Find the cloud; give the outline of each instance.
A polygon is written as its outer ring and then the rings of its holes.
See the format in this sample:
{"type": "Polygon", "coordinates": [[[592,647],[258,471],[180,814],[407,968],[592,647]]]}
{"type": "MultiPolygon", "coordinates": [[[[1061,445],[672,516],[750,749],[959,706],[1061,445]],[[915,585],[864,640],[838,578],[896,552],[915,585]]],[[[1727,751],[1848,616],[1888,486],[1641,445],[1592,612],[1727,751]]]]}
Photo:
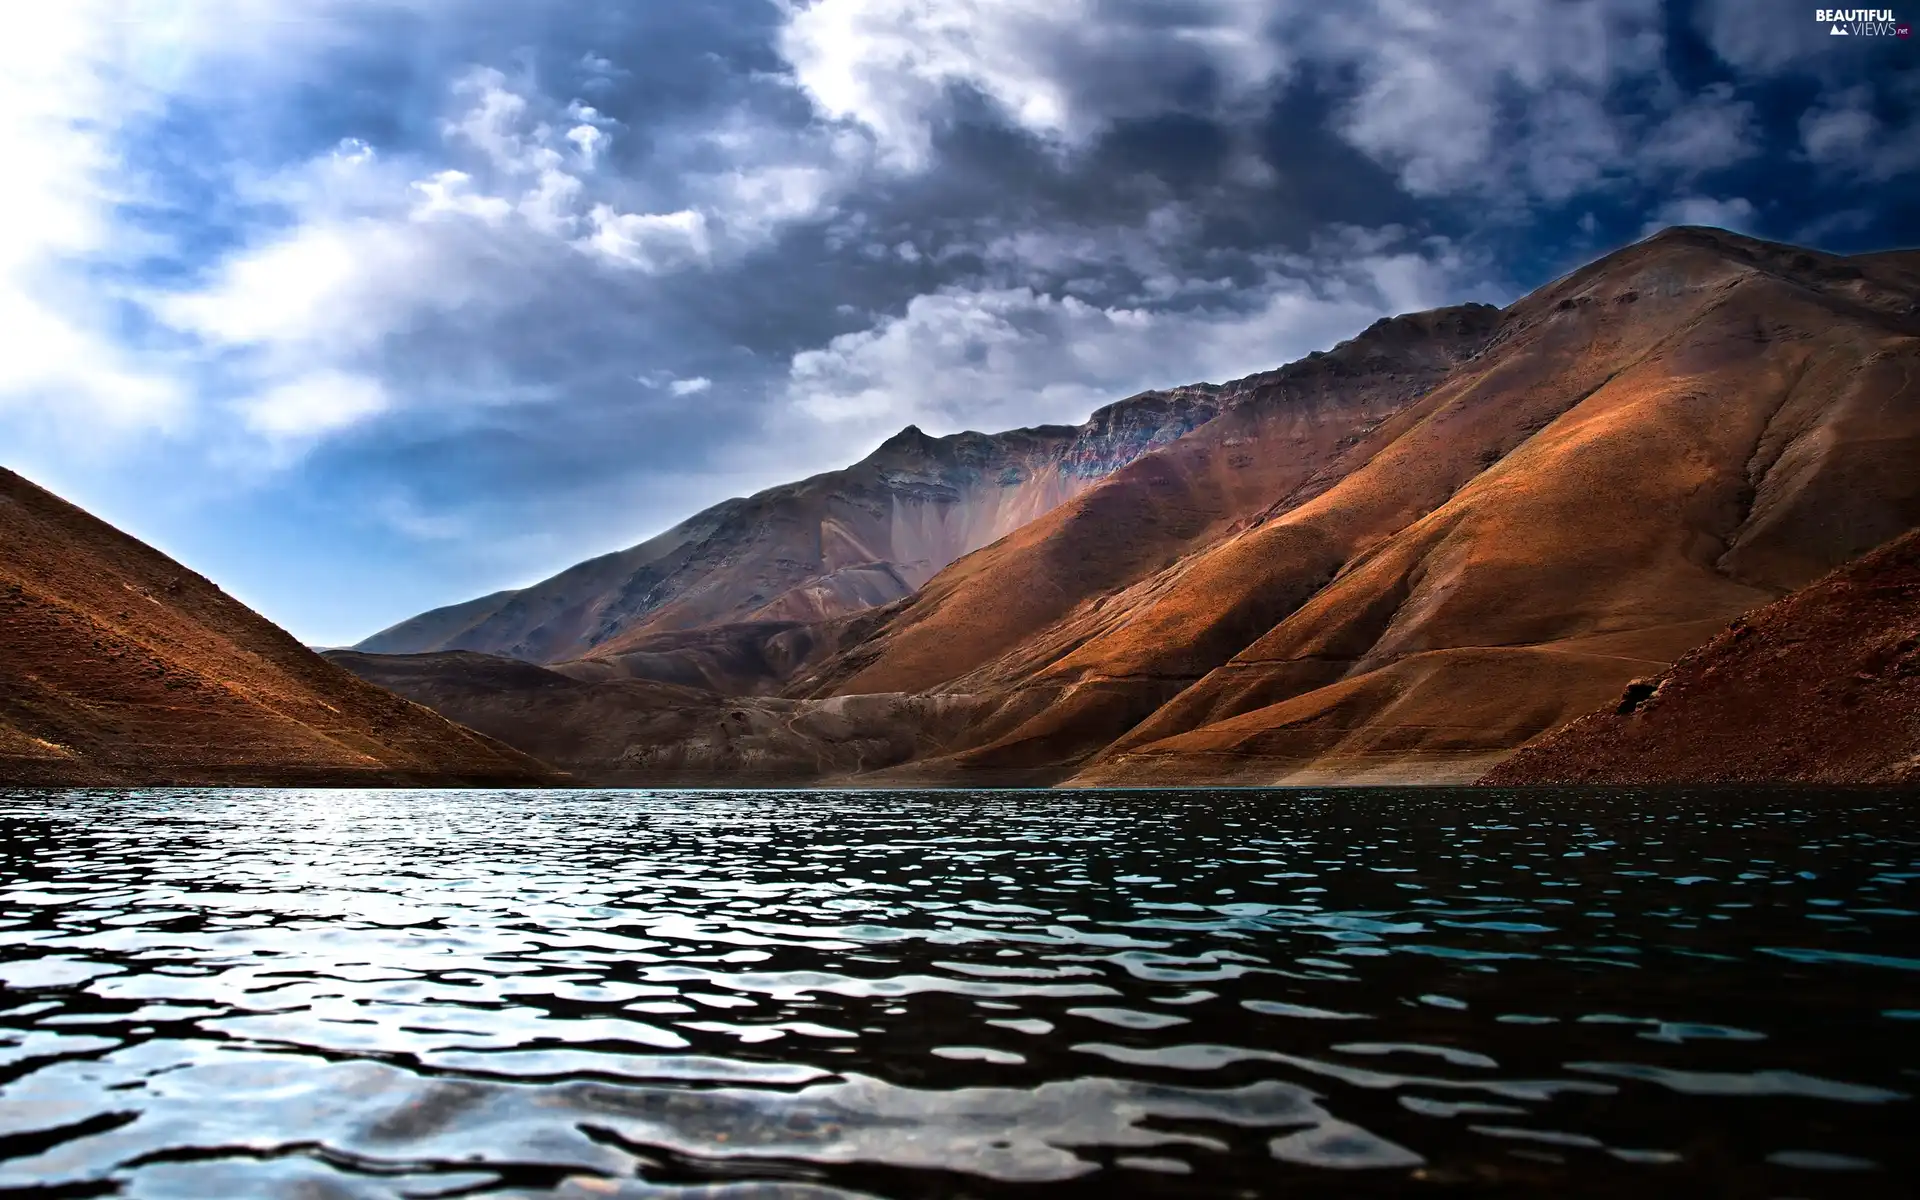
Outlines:
{"type": "Polygon", "coordinates": [[[1773,72],[1805,60],[1813,51],[1828,52],[1829,47],[1815,37],[1828,31],[1813,22],[1813,13],[1804,7],[1762,3],[1751,0],[1701,0],[1694,12],[1696,27],[1721,60],[1750,72],[1773,72]]]}
{"type": "Polygon", "coordinates": [[[199,287],[155,296],[152,309],[174,328],[193,335],[211,348],[256,350],[271,356],[348,356],[369,352],[423,310],[456,310],[487,299],[485,288],[463,270],[460,232],[419,222],[449,210],[426,205],[408,215],[343,219],[317,218],[223,260],[199,287]]]}
{"type": "Polygon", "coordinates": [[[698,394],[710,390],[713,381],[705,377],[694,377],[674,380],[669,386],[671,393],[676,396],[686,396],[698,394]]]}
{"type": "Polygon", "coordinates": [[[414,181],[410,186],[422,195],[422,201],[411,213],[416,219],[428,218],[444,212],[476,217],[490,224],[496,224],[505,219],[515,210],[513,206],[502,198],[475,194],[471,190],[472,177],[458,170],[443,170],[424,180],[414,181]]]}
{"type": "Polygon", "coordinates": [[[1748,200],[1740,197],[1718,198],[1703,196],[1687,196],[1668,202],[1642,228],[1642,234],[1649,234],[1672,225],[1697,225],[1718,227],[1741,233],[1754,234],[1757,215],[1756,207],[1748,200]]]}
{"type": "Polygon", "coordinates": [[[1724,82],[1708,85],[1699,94],[1678,106],[1655,127],[1638,146],[1638,156],[1644,164],[1688,175],[1723,169],[1749,159],[1760,152],[1761,133],[1752,101],[1737,98],[1733,85],[1724,82]]]}
{"type": "Polygon", "coordinates": [[[971,89],[1032,135],[1076,145],[1117,119],[1182,107],[1218,108],[1257,94],[1286,71],[1287,58],[1278,39],[1268,36],[1262,7],[1229,0],[1200,0],[1188,5],[1103,4],[1093,0],[962,0],[936,5],[917,0],[820,0],[793,8],[777,43],[798,84],[828,116],[864,125],[877,141],[883,161],[898,169],[921,170],[930,164],[935,131],[952,115],[956,90],[971,89]],[[1182,85],[1191,86],[1198,72],[1207,75],[1206,103],[1179,96],[1182,85]]]}
{"type": "Polygon", "coordinates": [[[1496,193],[1515,187],[1559,201],[1599,177],[1622,159],[1620,131],[1605,99],[1624,81],[1649,78],[1660,65],[1663,44],[1658,0],[1581,0],[1545,6],[1525,0],[1501,0],[1466,10],[1434,0],[1403,4],[1375,0],[1359,9],[1328,10],[1314,28],[1317,56],[1356,72],[1358,89],[1342,106],[1338,126],[1355,145],[1397,171],[1402,184],[1415,194],[1496,193]]]}
{"type": "Polygon", "coordinates": [[[324,371],[283,383],[242,402],[238,408],[244,422],[252,430],[274,440],[303,439],[348,428],[385,410],[391,402],[383,386],[376,380],[335,371],[324,371]]]}
{"type": "Polygon", "coordinates": [[[0,16],[0,161],[7,164],[8,181],[0,191],[0,413],[21,413],[39,425],[89,434],[172,427],[185,409],[185,392],[165,375],[146,368],[115,341],[113,304],[88,277],[93,264],[110,260],[124,248],[112,217],[126,186],[113,141],[113,90],[103,75],[113,49],[102,24],[111,14],[98,4],[78,3],[48,6],[8,6],[0,16]]]}
{"type": "Polygon", "coordinates": [[[1351,335],[1381,315],[1424,308],[1489,291],[1473,265],[1446,242],[1409,245],[1396,233],[1343,230],[1305,256],[1272,256],[1260,283],[1181,310],[1104,306],[1021,287],[978,289],[951,287],[914,297],[901,314],[792,357],[786,398],[797,416],[828,427],[883,433],[910,422],[941,432],[1047,421],[1078,421],[1099,404],[1148,387],[1236,377],[1274,366],[1351,335]]]}
{"type": "MultiPolygon", "coordinates": [[[[1251,4],[1213,0],[1174,5],[1134,0],[980,0],[933,6],[914,0],[820,0],[794,8],[778,43],[798,82],[825,115],[866,128],[891,168],[920,172],[932,163],[936,135],[954,120],[965,94],[979,95],[1020,130],[1064,149],[1082,149],[1121,123],[1150,114],[1181,112],[1242,121],[1273,103],[1281,88],[1306,76],[1336,94],[1336,128],[1352,145],[1393,170],[1415,195],[1518,192],[1558,201],[1623,164],[1623,124],[1606,102],[1616,87],[1657,77],[1664,45],[1660,0],[1571,0],[1544,6],[1528,0],[1492,0],[1467,12],[1441,0],[1366,0],[1335,8],[1302,2],[1251,4]]],[[[1238,167],[1251,179],[1272,178],[1272,166],[1242,154],[1238,167]]]]}
{"type": "Polygon", "coordinates": [[[565,107],[575,124],[562,130],[538,115],[561,106],[512,90],[504,73],[482,69],[461,75],[449,89],[457,111],[441,125],[445,141],[401,154],[382,154],[362,139],[348,138],[312,158],[242,185],[258,202],[279,208],[287,217],[207,266],[190,286],[151,291],[145,303],[165,325],[198,341],[206,364],[223,364],[231,386],[249,395],[247,428],[285,441],[328,437],[422,404],[456,375],[421,381],[418,361],[400,365],[394,357],[431,328],[478,343],[458,373],[487,383],[466,402],[479,405],[524,394],[510,339],[486,340],[496,318],[534,302],[528,284],[577,272],[570,259],[649,277],[712,267],[720,255],[736,257],[825,202],[834,185],[810,168],[752,162],[732,173],[692,176],[705,207],[652,212],[624,210],[593,196],[632,193],[621,180],[597,181],[597,159],[611,137],[595,122],[614,123],[578,100],[565,107]],[[340,381],[391,375],[398,368],[413,376],[411,385],[371,403],[372,392],[340,381]],[[464,148],[472,153],[464,168],[442,165],[464,148]],[[455,335],[446,323],[462,321],[469,332],[455,335]]]}
{"type": "Polygon", "coordinates": [[[566,134],[566,139],[576,146],[584,168],[589,171],[594,169],[598,155],[609,139],[609,135],[601,129],[591,124],[581,124],[570,128],[566,134]]]}
{"type": "Polygon", "coordinates": [[[1812,163],[1855,179],[1879,184],[1920,169],[1920,119],[1903,127],[1890,128],[1872,111],[1873,91],[1865,86],[1857,86],[1827,95],[1803,114],[1798,127],[1802,152],[1812,163]]]}
{"type": "Polygon", "coordinates": [[[598,204],[590,214],[592,232],[581,244],[611,261],[652,273],[669,270],[707,259],[712,251],[705,214],[690,210],[667,213],[618,213],[608,204],[598,204]]]}

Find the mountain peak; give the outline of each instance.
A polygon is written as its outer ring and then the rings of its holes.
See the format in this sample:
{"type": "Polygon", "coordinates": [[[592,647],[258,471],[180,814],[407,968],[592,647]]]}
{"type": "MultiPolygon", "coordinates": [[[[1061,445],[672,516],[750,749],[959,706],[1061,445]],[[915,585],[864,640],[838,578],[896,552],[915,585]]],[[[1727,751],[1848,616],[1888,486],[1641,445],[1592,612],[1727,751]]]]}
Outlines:
{"type": "Polygon", "coordinates": [[[935,440],[924,432],[917,424],[909,424],[882,443],[876,452],[894,451],[901,452],[922,451],[935,440]]]}

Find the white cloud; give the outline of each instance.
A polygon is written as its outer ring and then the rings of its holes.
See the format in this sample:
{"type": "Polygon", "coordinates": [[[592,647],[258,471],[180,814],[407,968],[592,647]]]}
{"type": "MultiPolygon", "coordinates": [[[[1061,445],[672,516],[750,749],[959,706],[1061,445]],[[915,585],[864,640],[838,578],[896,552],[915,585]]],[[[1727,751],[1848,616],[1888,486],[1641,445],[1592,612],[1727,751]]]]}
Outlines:
{"type": "Polygon", "coordinates": [[[1690,174],[1720,169],[1745,160],[1759,152],[1759,135],[1752,103],[1736,99],[1734,89],[1726,83],[1712,84],[1674,110],[1639,144],[1637,156],[1644,164],[1690,174]]]}
{"type": "Polygon", "coordinates": [[[730,230],[765,237],[783,225],[812,218],[824,211],[845,187],[846,174],[827,167],[800,165],[772,165],[731,171],[711,178],[709,183],[717,211],[723,214],[730,230]]]}
{"type": "Polygon", "coordinates": [[[226,259],[195,289],[152,298],[153,311],[178,331],[194,336],[208,362],[221,364],[218,376],[241,395],[232,407],[241,416],[240,429],[275,443],[268,465],[285,465],[298,445],[337,434],[383,416],[399,406],[370,368],[389,339],[425,314],[494,307],[502,300],[472,268],[461,246],[462,226],[440,219],[448,214],[483,217],[478,229],[492,229],[506,214],[491,205],[473,214],[456,181],[438,180],[447,189],[428,196],[464,198],[460,203],[421,206],[408,213],[341,220],[322,217],[226,259]]]}
{"type": "Polygon", "coordinates": [[[154,309],[176,328],[194,334],[215,347],[254,347],[283,352],[298,348],[302,354],[350,354],[369,350],[420,307],[456,307],[470,294],[459,273],[452,270],[433,231],[405,219],[367,218],[344,221],[318,220],[224,260],[200,289],[155,298],[154,309]]]}
{"type": "MultiPolygon", "coordinates": [[[[1196,102],[1173,91],[1178,81],[1209,73],[1219,86],[1203,103],[1216,112],[1257,102],[1290,77],[1298,61],[1311,61],[1351,77],[1352,89],[1338,108],[1337,132],[1396,173],[1407,190],[1424,195],[1477,192],[1563,199],[1623,164],[1624,133],[1603,102],[1620,81],[1658,74],[1663,43],[1661,0],[1489,0],[1467,12],[1448,0],[1362,0],[1334,7],[1303,0],[1196,0],[1184,5],[1103,3],[1097,0],[820,0],[792,7],[779,43],[798,84],[827,116],[865,126],[890,167],[915,171],[930,164],[932,141],[960,88],[985,96],[1019,126],[1056,145],[1073,147],[1125,116],[1179,109],[1196,102]]],[[[1272,172],[1255,154],[1242,152],[1234,169],[1250,180],[1272,172]]]]}
{"type": "MultiPolygon", "coordinates": [[[[184,96],[232,100],[222,88],[310,70],[313,49],[345,46],[374,0],[314,0],[301,22],[286,22],[267,0],[213,0],[128,21],[119,0],[79,0],[63,5],[0,9],[0,157],[11,169],[0,199],[0,413],[16,435],[28,422],[93,439],[116,430],[189,431],[224,408],[242,415],[236,427],[283,445],[330,436],[416,402],[380,384],[377,361],[394,340],[426,319],[459,311],[479,320],[517,301],[508,276],[535,260],[560,271],[573,254],[645,275],[709,266],[752,249],[788,225],[828,211],[864,167],[865,142],[842,133],[784,142],[736,114],[725,169],[686,172],[667,183],[685,195],[649,212],[643,182],[600,177],[619,124],[580,99],[561,107],[493,69],[472,70],[453,81],[443,147],[396,155],[351,135],[306,162],[264,173],[241,161],[209,164],[246,211],[278,213],[278,221],[221,230],[239,243],[182,282],[109,290],[94,270],[169,249],[125,223],[119,207],[142,178],[117,153],[130,122],[184,96]],[[164,356],[122,343],[126,307],[143,308],[180,339],[164,356]]],[[[609,62],[583,63],[599,79],[621,73],[609,62]]]]}
{"type": "Polygon", "coordinates": [[[1863,86],[1832,93],[1803,115],[1799,127],[1802,151],[1811,162],[1869,182],[1883,182],[1920,168],[1920,121],[1899,129],[1890,129],[1871,111],[1871,93],[1863,86]]]}
{"type": "Polygon", "coordinates": [[[992,101],[1024,129],[1051,139],[1075,143],[1114,117],[1152,111],[1173,98],[1164,83],[1204,64],[1215,68],[1227,102],[1246,98],[1286,72],[1286,56],[1278,40],[1266,35],[1264,6],[1232,0],[1196,0],[1176,16],[1162,8],[1152,22],[1131,22],[1121,10],[1090,0],[820,0],[792,7],[778,44],[800,87],[832,118],[859,122],[873,133],[885,163],[912,171],[928,164],[934,128],[945,118],[953,88],[969,87],[992,101]],[[1083,85],[1105,71],[1104,85],[1083,85]]]}
{"type": "Polygon", "coordinates": [[[1853,164],[1866,160],[1879,132],[1879,123],[1871,112],[1843,101],[1838,104],[1811,109],[1801,117],[1800,130],[1803,150],[1812,161],[1822,164],[1853,164]]]}
{"type": "Polygon", "coordinates": [[[1087,18],[1085,0],[1062,0],[1052,5],[968,1],[936,6],[909,0],[821,0],[794,8],[780,43],[800,85],[830,117],[856,120],[872,130],[887,161],[906,168],[924,168],[930,157],[931,123],[950,85],[966,81],[998,100],[1027,128],[1058,131],[1066,119],[1065,98],[1050,77],[1030,57],[1037,43],[1030,28],[1049,20],[1070,21],[1087,18]]]}
{"type": "Polygon", "coordinates": [[[669,370],[656,369],[633,375],[634,381],[649,389],[657,390],[664,389],[677,398],[705,393],[711,389],[712,381],[705,376],[679,377],[669,370]]]}
{"type": "Polygon", "coordinates": [[[651,273],[679,268],[707,258],[712,250],[705,215],[689,209],[671,213],[621,213],[604,203],[596,205],[588,215],[593,232],[578,243],[613,262],[651,273]]]}
{"type": "Polygon", "coordinates": [[[1473,284],[1474,270],[1443,242],[1402,250],[1387,247],[1384,236],[1352,232],[1308,256],[1276,256],[1263,283],[1225,302],[1181,311],[1093,305],[1070,295],[1056,297],[1024,287],[977,289],[953,287],[915,297],[901,314],[792,358],[787,399],[798,419],[838,430],[838,438],[894,429],[912,421],[936,432],[1044,421],[1078,421],[1093,407],[1142,388],[1237,376],[1264,370],[1349,336],[1379,316],[1458,301],[1473,284]]]}
{"type": "Polygon", "coordinates": [[[540,172],[536,186],[521,197],[514,208],[533,230],[549,236],[567,237],[576,229],[581,217],[576,208],[585,189],[580,178],[555,169],[548,169],[540,172]]]}
{"type": "Polygon", "coordinates": [[[116,88],[106,77],[115,49],[110,29],[111,6],[78,0],[64,5],[9,5],[0,10],[0,161],[7,165],[7,184],[0,188],[0,413],[24,414],[55,431],[92,434],[172,426],[183,415],[187,397],[173,381],[135,361],[116,345],[108,297],[88,279],[91,264],[112,259],[126,248],[113,218],[128,181],[112,143],[117,123],[142,100],[132,87],[116,88]]]}
{"type": "Polygon", "coordinates": [[[391,403],[384,387],[377,379],[337,371],[325,370],[288,381],[242,401],[237,407],[248,429],[274,440],[308,439],[349,428],[385,411],[391,403]]]}
{"type": "Polygon", "coordinates": [[[1657,70],[1662,46],[1659,0],[1577,0],[1546,6],[1527,0],[1492,0],[1466,11],[1444,0],[1371,0],[1361,5],[1321,10],[1303,52],[1353,69],[1360,86],[1342,110],[1338,128],[1356,147],[1395,170],[1412,193],[1501,192],[1517,183],[1551,199],[1562,199],[1620,161],[1620,135],[1601,101],[1616,81],[1657,70]]]}
{"type": "Polygon", "coordinates": [[[514,211],[514,207],[502,198],[476,194],[471,189],[472,177],[458,170],[443,170],[427,179],[413,182],[410,187],[421,194],[422,200],[411,212],[415,219],[430,218],[438,214],[447,213],[476,217],[489,224],[498,224],[514,211]]]}
{"type": "Polygon", "coordinates": [[[566,135],[567,140],[576,146],[585,170],[592,171],[597,164],[598,155],[610,138],[605,131],[591,124],[581,124],[570,128],[566,135]]]}
{"type": "Polygon", "coordinates": [[[1695,12],[1695,24],[1710,46],[1726,63],[1755,73],[1778,71],[1808,57],[1810,53],[1829,53],[1831,49],[1824,39],[1827,29],[1816,24],[1811,10],[1797,6],[1756,4],[1751,0],[1702,0],[1695,12]]]}
{"type": "Polygon", "coordinates": [[[1551,202],[1561,202],[1591,186],[1623,161],[1622,138],[1599,98],[1590,93],[1573,90],[1547,92],[1529,103],[1530,138],[1519,161],[1528,192],[1551,202]]]}
{"type": "Polygon", "coordinates": [[[1755,207],[1749,200],[1737,197],[1723,199],[1703,196],[1690,196],[1677,199],[1663,206],[1654,218],[1643,227],[1642,234],[1649,234],[1671,225],[1697,225],[1718,227],[1741,233],[1754,234],[1755,207]]]}
{"type": "Polygon", "coordinates": [[[454,85],[454,94],[471,98],[471,106],[461,116],[445,123],[448,138],[463,140],[479,150],[497,170],[507,174],[526,174],[557,163],[560,156],[551,147],[541,144],[540,131],[525,129],[530,109],[526,98],[508,88],[506,76],[495,68],[474,69],[454,85]]]}
{"type": "Polygon", "coordinates": [[[575,123],[563,129],[539,115],[554,106],[536,95],[517,93],[501,71],[482,67],[468,72],[453,87],[468,107],[443,127],[449,140],[479,150],[502,196],[481,195],[464,172],[443,172],[413,186],[433,199],[428,212],[457,212],[496,222],[512,210],[538,233],[571,241],[575,248],[618,265],[654,274],[714,263],[760,246],[786,226],[827,213],[864,170],[864,144],[841,133],[779,134],[736,111],[692,140],[719,152],[729,165],[720,171],[688,170],[655,199],[678,193],[673,201],[651,209],[633,209],[633,181],[618,181],[616,198],[593,181],[618,124],[576,98],[559,115],[575,123]]]}

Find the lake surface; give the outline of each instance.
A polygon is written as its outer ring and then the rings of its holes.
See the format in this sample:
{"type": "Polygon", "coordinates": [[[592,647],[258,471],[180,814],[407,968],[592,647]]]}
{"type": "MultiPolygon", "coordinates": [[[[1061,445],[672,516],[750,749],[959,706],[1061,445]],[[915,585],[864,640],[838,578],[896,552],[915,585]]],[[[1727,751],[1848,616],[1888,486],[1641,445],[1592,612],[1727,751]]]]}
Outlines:
{"type": "Polygon", "coordinates": [[[1860,1196],[1915,1194],[1920,1162],[1920,798],[1848,793],[1161,792],[1133,794],[177,791],[0,794],[0,1192],[49,1197],[902,1197],[1577,1194],[1860,1196]]]}

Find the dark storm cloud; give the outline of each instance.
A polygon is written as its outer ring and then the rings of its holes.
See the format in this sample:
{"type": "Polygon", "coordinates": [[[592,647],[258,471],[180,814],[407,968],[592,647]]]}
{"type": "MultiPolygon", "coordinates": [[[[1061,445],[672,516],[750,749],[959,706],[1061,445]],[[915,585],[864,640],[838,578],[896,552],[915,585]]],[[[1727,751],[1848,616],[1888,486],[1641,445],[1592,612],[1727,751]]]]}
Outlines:
{"type": "MultiPolygon", "coordinates": [[[[1798,1],[1521,0],[1247,4],[1238,0],[839,0],[637,4],[607,0],[317,0],[296,10],[265,0],[207,0],[206,15],[76,60],[66,76],[114,85],[45,102],[100,111],[91,138],[137,187],[77,194],[105,231],[70,256],[125,320],[95,328],[104,350],[47,368],[88,437],[110,416],[129,440],[91,477],[0,373],[0,427],[99,496],[190,460],[203,464],[162,533],[248,571],[234,537],[317,521],[312,547],[363,547],[396,582],[335,597],[276,590],[272,552],[260,558],[250,594],[323,640],[342,640],[432,601],[517,582],[662,529],[705,503],[848,461],[909,420],[937,429],[1071,419],[1127,391],[1266,367],[1351,333],[1384,310],[1512,295],[1664,221],[1703,220],[1852,251],[1917,239],[1920,42],[1830,38],[1798,1]]],[[[0,255],[0,303],[27,276],[0,255]]],[[[89,47],[85,10],[67,40],[89,47]]]]}

